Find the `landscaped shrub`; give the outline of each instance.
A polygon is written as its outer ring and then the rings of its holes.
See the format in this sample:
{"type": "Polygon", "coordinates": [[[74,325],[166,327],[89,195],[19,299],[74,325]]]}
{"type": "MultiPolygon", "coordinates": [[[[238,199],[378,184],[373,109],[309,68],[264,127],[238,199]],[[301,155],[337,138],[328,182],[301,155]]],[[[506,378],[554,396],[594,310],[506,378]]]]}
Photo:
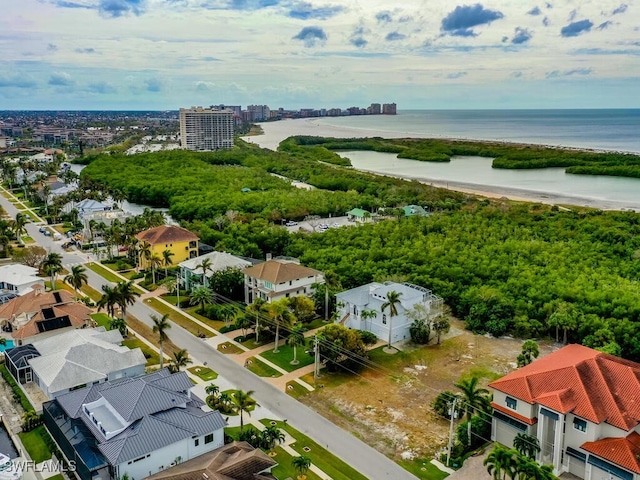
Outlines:
{"type": "Polygon", "coordinates": [[[30,411],[34,411],[33,407],[18,385],[15,380],[12,376],[8,371],[5,365],[0,365],[0,372],[3,378],[12,389],[14,399],[16,403],[20,403],[22,407],[25,412],[30,411]]]}

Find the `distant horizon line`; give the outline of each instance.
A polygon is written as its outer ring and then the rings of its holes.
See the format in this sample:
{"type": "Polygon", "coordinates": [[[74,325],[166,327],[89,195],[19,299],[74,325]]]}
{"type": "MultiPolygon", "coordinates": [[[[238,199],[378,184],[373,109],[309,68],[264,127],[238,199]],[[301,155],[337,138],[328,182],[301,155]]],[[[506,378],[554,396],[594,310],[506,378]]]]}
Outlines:
{"type": "MultiPolygon", "coordinates": [[[[446,109],[438,108],[434,109],[426,108],[398,109],[397,112],[432,111],[436,112],[451,111],[579,111],[596,110],[600,111],[609,110],[640,110],[640,106],[636,107],[584,107],[562,108],[450,108],[446,109]]],[[[8,109],[0,110],[0,113],[5,112],[164,112],[162,113],[171,112],[179,113],[179,109],[135,109],[131,110],[127,109],[8,109]]],[[[344,117],[355,116],[392,116],[394,115],[374,114],[363,114],[361,115],[339,115],[344,117]]],[[[288,109],[285,111],[297,111],[309,108],[307,106],[299,109],[288,109]]],[[[300,117],[303,118],[319,118],[317,117],[300,117]]]]}

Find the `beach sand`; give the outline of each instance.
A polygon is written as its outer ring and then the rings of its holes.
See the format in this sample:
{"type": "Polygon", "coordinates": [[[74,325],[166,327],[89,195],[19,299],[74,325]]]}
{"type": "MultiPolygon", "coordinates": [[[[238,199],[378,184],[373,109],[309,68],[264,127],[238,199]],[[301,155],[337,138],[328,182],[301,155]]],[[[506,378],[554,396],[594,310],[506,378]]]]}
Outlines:
{"type": "MultiPolygon", "coordinates": [[[[608,210],[633,210],[640,211],[640,203],[620,202],[597,199],[569,196],[511,188],[450,181],[446,182],[425,178],[404,176],[398,175],[398,177],[422,182],[433,186],[489,198],[506,198],[510,200],[540,203],[554,205],[573,205],[608,210]]],[[[261,135],[242,137],[247,141],[268,149],[276,150],[281,141],[291,136],[298,135],[318,136],[342,138],[365,137],[407,138],[409,134],[400,132],[377,131],[351,127],[338,127],[318,123],[319,118],[290,119],[260,124],[265,134],[261,135]]],[[[427,138],[428,134],[421,137],[411,134],[415,138],[427,138]]]]}

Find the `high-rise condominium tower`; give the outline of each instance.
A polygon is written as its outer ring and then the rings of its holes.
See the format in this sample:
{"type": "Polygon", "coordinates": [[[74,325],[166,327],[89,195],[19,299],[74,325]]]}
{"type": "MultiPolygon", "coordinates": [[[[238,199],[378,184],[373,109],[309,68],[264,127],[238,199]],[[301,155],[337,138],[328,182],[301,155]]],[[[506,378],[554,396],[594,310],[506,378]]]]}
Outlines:
{"type": "Polygon", "coordinates": [[[225,110],[209,109],[201,107],[192,107],[189,109],[180,108],[180,126],[181,142],[182,148],[198,151],[208,151],[224,149],[229,149],[233,147],[233,112],[230,110],[225,110]]]}

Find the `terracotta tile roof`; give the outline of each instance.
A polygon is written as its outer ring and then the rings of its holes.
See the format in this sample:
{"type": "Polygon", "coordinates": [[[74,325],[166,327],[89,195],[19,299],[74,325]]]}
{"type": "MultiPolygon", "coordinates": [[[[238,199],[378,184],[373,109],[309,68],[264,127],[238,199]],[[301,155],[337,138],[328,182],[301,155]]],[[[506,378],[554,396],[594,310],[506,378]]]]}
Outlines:
{"type": "Polygon", "coordinates": [[[269,260],[257,265],[244,269],[242,272],[250,277],[268,281],[272,283],[277,284],[284,282],[303,278],[311,276],[322,275],[322,272],[291,262],[286,262],[275,260],[269,260]]]}
{"type": "MultiPolygon", "coordinates": [[[[83,304],[77,303],[71,303],[52,307],[55,318],[68,317],[71,325],[70,326],[74,328],[81,328],[90,317],[91,310],[83,304]]],[[[13,339],[24,339],[42,333],[38,327],[38,323],[45,320],[43,313],[40,310],[34,317],[17,331],[12,332],[13,339]]]]}
{"type": "Polygon", "coordinates": [[[31,287],[35,290],[22,296],[16,298],[0,306],[0,319],[11,319],[14,315],[18,315],[24,313],[34,313],[40,310],[44,307],[48,307],[58,304],[71,303],[73,300],[73,295],[69,292],[65,290],[60,290],[52,292],[45,292],[38,286],[31,287]]]}
{"type": "Polygon", "coordinates": [[[598,424],[604,422],[628,431],[640,423],[640,377],[640,364],[629,361],[579,345],[569,345],[491,383],[490,387],[532,404],[536,403],[562,413],[571,412],[580,417],[598,424]]]}
{"type": "Polygon", "coordinates": [[[633,432],[625,438],[606,438],[592,442],[587,442],[581,446],[582,449],[622,467],[636,473],[640,473],[640,434],[633,432]]]}
{"type": "Polygon", "coordinates": [[[224,446],[147,477],[146,480],[241,480],[276,479],[271,474],[257,474],[278,464],[277,462],[260,450],[254,448],[246,442],[234,442],[224,446]]]}
{"type": "Polygon", "coordinates": [[[537,424],[537,416],[531,419],[516,412],[506,407],[491,401],[491,406],[495,409],[513,418],[529,425],[537,424]]]}
{"type": "Polygon", "coordinates": [[[193,233],[181,227],[170,225],[165,225],[143,231],[137,234],[136,238],[141,241],[147,241],[150,245],[199,240],[199,237],[193,233]]]}

